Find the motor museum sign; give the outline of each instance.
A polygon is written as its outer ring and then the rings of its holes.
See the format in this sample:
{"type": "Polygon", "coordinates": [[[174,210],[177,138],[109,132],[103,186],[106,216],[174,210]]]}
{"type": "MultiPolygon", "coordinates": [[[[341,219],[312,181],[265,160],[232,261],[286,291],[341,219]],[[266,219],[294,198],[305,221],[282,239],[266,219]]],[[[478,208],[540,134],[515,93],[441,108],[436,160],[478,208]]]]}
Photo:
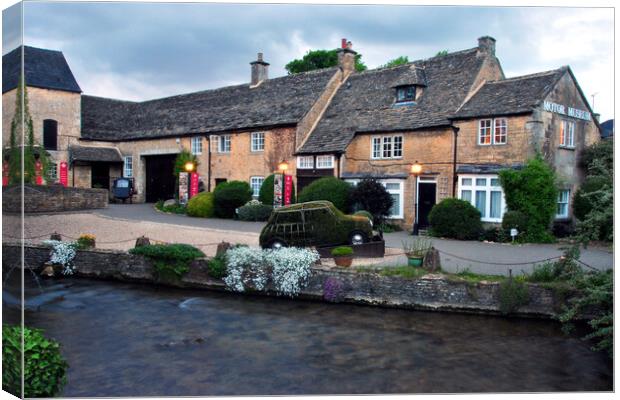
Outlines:
{"type": "Polygon", "coordinates": [[[545,100],[543,106],[545,111],[553,112],[575,118],[584,120],[589,121],[591,120],[591,116],[590,112],[570,107],[564,105],[551,102],[545,100]]]}

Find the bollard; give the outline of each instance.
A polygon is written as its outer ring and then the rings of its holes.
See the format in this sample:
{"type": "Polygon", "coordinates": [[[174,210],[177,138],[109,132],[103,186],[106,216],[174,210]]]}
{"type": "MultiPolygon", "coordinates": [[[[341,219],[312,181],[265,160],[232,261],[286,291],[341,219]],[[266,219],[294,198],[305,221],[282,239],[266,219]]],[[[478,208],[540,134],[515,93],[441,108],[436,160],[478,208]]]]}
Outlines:
{"type": "Polygon", "coordinates": [[[56,232],[55,232],[50,235],[50,240],[58,241],[62,241],[62,238],[60,234],[56,232]]]}
{"type": "Polygon", "coordinates": [[[144,236],[142,236],[138,238],[137,237],[136,242],[134,247],[138,247],[150,245],[150,239],[144,236]]]}

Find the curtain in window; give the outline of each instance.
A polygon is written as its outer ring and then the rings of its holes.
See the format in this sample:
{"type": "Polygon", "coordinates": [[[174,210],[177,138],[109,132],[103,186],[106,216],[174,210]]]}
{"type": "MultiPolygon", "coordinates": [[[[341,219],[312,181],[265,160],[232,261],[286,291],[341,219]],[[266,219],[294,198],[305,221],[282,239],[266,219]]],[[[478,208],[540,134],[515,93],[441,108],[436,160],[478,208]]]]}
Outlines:
{"type": "Polygon", "coordinates": [[[467,201],[471,203],[472,197],[472,195],[471,190],[462,190],[461,193],[461,199],[465,201],[467,201]]]}
{"type": "Polygon", "coordinates": [[[491,200],[490,209],[490,218],[501,218],[501,192],[497,191],[491,191],[491,195],[490,200],[491,200]]]}
{"type": "Polygon", "coordinates": [[[486,217],[486,212],[485,214],[486,208],[486,191],[476,191],[476,197],[475,204],[476,208],[480,211],[482,219],[486,217]]]}

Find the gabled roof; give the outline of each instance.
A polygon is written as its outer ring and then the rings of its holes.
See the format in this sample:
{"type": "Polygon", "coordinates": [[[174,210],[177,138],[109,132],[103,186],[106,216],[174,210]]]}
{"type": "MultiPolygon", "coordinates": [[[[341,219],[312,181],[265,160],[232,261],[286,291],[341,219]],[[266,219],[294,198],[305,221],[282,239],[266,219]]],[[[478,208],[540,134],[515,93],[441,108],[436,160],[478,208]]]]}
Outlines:
{"type": "Polygon", "coordinates": [[[123,162],[122,157],[118,149],[113,147],[94,147],[73,145],[69,147],[69,156],[71,161],[100,162],[123,162]]]}
{"type": "Polygon", "coordinates": [[[293,125],[300,121],[325,89],[328,82],[336,72],[337,67],[292,75],[266,80],[257,87],[250,88],[249,83],[141,102],[132,102],[82,95],[82,139],[112,141],[144,139],[192,134],[206,134],[245,129],[257,129],[276,126],[293,125]]]}
{"type": "Polygon", "coordinates": [[[614,121],[615,120],[611,119],[600,124],[601,130],[601,138],[605,139],[606,138],[613,137],[614,133],[614,121]]]}
{"type": "MultiPolygon", "coordinates": [[[[26,86],[80,93],[81,90],[70,69],[62,52],[38,48],[27,46],[23,46],[24,52],[24,62],[25,80],[26,86]]],[[[2,61],[3,66],[2,79],[2,92],[4,93],[17,87],[21,69],[21,53],[22,45],[3,56],[2,61]]]]}
{"type": "Polygon", "coordinates": [[[487,82],[463,105],[454,116],[455,119],[464,118],[507,115],[531,112],[550,92],[567,70],[566,66],[559,69],[501,80],[487,82]]]}
{"type": "Polygon", "coordinates": [[[394,67],[371,70],[351,75],[333,98],[322,119],[298,152],[300,154],[327,152],[343,152],[356,133],[393,131],[398,130],[412,130],[450,125],[449,119],[463,102],[469,92],[486,56],[478,53],[478,48],[466,50],[394,67]],[[416,79],[423,77],[426,84],[423,94],[417,103],[402,105],[395,104],[395,91],[394,86],[412,77],[416,79]],[[422,76],[417,69],[424,70],[422,76]]]}

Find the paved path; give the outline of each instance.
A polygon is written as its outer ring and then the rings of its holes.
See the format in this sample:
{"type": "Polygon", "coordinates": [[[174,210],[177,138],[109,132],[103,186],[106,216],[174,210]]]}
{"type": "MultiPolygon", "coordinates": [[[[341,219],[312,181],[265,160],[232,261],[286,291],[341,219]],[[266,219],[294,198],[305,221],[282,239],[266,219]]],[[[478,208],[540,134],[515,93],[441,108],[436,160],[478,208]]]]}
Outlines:
{"type": "MultiPolygon", "coordinates": [[[[46,239],[33,237],[56,231],[63,234],[68,238],[74,238],[83,233],[96,234],[98,248],[130,249],[137,237],[143,235],[159,241],[189,243],[201,248],[208,256],[215,253],[215,244],[223,240],[233,243],[242,243],[257,247],[259,233],[264,223],[216,219],[193,218],[182,215],[167,214],[156,211],[151,204],[136,204],[132,205],[112,204],[106,209],[86,212],[27,216],[25,220],[25,237],[31,237],[34,243],[46,239]]],[[[442,268],[450,273],[468,269],[475,273],[506,275],[510,269],[514,275],[531,271],[534,262],[562,255],[561,244],[541,245],[531,244],[519,245],[461,241],[431,238],[434,247],[440,251],[442,268]]],[[[389,249],[384,259],[355,260],[354,266],[368,265],[385,266],[405,265],[407,260],[400,250],[403,241],[413,238],[406,232],[385,233],[386,245],[389,249]]],[[[596,269],[607,269],[613,267],[613,253],[608,249],[591,247],[582,251],[581,260],[596,269]]],[[[17,216],[3,215],[3,239],[7,240],[8,236],[17,236],[19,220],[17,216]]]]}

